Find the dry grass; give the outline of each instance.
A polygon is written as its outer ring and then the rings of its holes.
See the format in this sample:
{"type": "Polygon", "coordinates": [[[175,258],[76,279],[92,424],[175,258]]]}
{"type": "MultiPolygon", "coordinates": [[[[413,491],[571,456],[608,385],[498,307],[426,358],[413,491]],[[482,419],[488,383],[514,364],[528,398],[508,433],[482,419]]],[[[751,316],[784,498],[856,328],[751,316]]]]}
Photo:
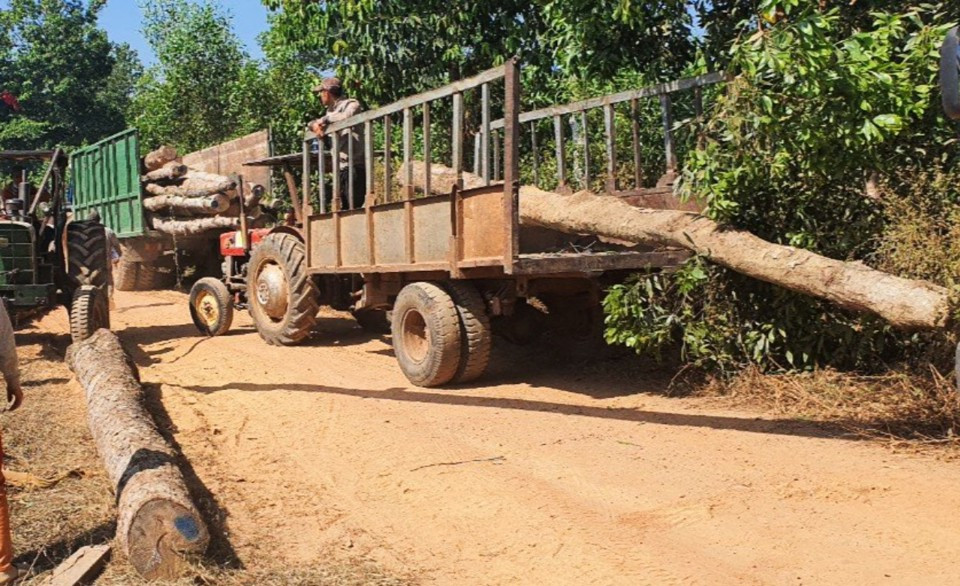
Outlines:
{"type": "MultiPolygon", "coordinates": [[[[6,452],[5,468],[42,477],[66,477],[51,488],[28,490],[8,487],[10,502],[16,564],[33,567],[34,575],[24,582],[25,586],[38,586],[46,581],[50,570],[83,545],[111,542],[115,531],[115,510],[109,482],[103,471],[87,426],[82,392],[61,358],[69,341],[66,336],[58,336],[27,330],[17,334],[22,376],[25,384],[25,403],[16,413],[2,416],[3,442],[6,452]]],[[[218,548],[213,548],[208,566],[198,568],[195,575],[173,583],[182,585],[267,586],[371,585],[390,586],[416,583],[413,577],[390,575],[368,561],[331,557],[319,560],[314,567],[289,568],[269,559],[245,560],[250,568],[238,568],[236,560],[218,559],[218,548]]],[[[113,558],[96,584],[123,585],[147,584],[115,551],[113,558]]]]}
{"type": "Polygon", "coordinates": [[[926,446],[935,445],[948,447],[951,457],[960,457],[960,397],[951,380],[946,379],[935,371],[919,374],[893,373],[880,376],[861,376],[829,370],[822,370],[811,373],[774,375],[761,373],[757,370],[748,370],[729,381],[714,380],[698,388],[693,394],[704,396],[722,396],[739,405],[763,408],[778,415],[831,425],[860,436],[885,439],[900,445],[926,446]]]}

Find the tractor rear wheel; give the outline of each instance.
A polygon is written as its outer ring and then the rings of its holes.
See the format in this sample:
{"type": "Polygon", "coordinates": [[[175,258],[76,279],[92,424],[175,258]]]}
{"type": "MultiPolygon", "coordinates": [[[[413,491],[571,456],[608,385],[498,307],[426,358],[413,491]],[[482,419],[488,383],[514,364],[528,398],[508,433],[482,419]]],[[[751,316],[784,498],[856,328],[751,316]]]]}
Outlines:
{"type": "Polygon", "coordinates": [[[88,338],[100,328],[110,328],[110,320],[107,297],[104,290],[90,285],[83,285],[75,290],[70,310],[70,322],[71,338],[74,343],[80,342],[88,338]]]}
{"type": "Polygon", "coordinates": [[[399,366],[410,382],[417,386],[428,387],[440,386],[451,381],[457,373],[461,359],[462,328],[456,305],[450,295],[435,283],[417,282],[405,286],[398,295],[392,314],[392,343],[399,366]]]}
{"type": "Polygon", "coordinates": [[[225,284],[220,280],[210,277],[205,277],[196,282],[191,289],[189,299],[190,313],[194,324],[202,334],[209,336],[217,336],[226,333],[232,324],[234,312],[233,298],[225,284]]]}
{"type": "Polygon", "coordinates": [[[104,226],[98,223],[86,221],[73,221],[67,225],[67,275],[71,283],[76,287],[90,285],[106,290],[111,277],[106,238],[104,226]]]}
{"type": "Polygon", "coordinates": [[[268,343],[274,345],[294,345],[303,341],[310,333],[315,324],[318,310],[318,293],[316,285],[306,271],[304,244],[296,236],[285,233],[273,233],[264,238],[253,251],[248,265],[247,294],[250,314],[261,337],[268,343]]]}

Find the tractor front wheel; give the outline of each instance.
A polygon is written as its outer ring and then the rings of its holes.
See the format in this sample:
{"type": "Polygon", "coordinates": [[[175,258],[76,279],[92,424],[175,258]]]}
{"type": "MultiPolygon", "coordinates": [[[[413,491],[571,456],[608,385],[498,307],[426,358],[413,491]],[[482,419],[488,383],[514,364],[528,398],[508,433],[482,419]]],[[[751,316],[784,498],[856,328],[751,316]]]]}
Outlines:
{"type": "Polygon", "coordinates": [[[70,324],[71,336],[74,343],[80,342],[88,338],[99,329],[110,327],[108,303],[104,290],[94,286],[84,285],[75,290],[70,310],[70,324]]]}
{"type": "Polygon", "coordinates": [[[220,280],[210,277],[205,277],[196,282],[191,289],[189,300],[190,312],[193,323],[201,333],[210,336],[218,336],[227,332],[232,324],[234,311],[233,299],[226,285],[220,280]]]}

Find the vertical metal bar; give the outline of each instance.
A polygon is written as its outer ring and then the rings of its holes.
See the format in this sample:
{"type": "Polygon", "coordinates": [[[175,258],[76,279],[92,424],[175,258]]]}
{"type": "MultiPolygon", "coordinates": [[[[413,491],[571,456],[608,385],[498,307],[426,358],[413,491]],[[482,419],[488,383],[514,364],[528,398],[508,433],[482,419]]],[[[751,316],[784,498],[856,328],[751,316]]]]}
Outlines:
{"type": "Polygon", "coordinates": [[[536,128],[536,122],[530,122],[530,131],[532,144],[533,158],[532,165],[533,163],[533,177],[535,186],[539,186],[539,155],[538,142],[536,128]]]}
{"type": "Polygon", "coordinates": [[[640,149],[639,128],[639,115],[638,100],[634,98],[631,102],[632,139],[634,162],[634,169],[635,189],[640,189],[643,185],[642,158],[640,149]]]}
{"type": "Polygon", "coordinates": [[[494,131],[492,136],[493,146],[493,165],[492,180],[495,181],[501,178],[500,170],[501,162],[500,144],[501,140],[500,132],[494,131]]]}
{"type": "Polygon", "coordinates": [[[587,114],[586,110],[581,111],[580,123],[581,127],[580,130],[582,137],[583,159],[584,168],[583,171],[583,189],[590,190],[590,169],[591,165],[589,136],[587,114]]]}
{"type": "Polygon", "coordinates": [[[311,204],[311,187],[310,183],[311,177],[311,164],[310,141],[305,141],[303,145],[302,170],[302,181],[303,209],[301,212],[304,221],[312,215],[311,204]]]}
{"type": "Polygon", "coordinates": [[[697,149],[703,148],[704,138],[703,128],[702,124],[703,120],[703,102],[702,87],[697,85],[694,89],[694,100],[695,114],[697,126],[697,149]]]}
{"type": "Polygon", "coordinates": [[[340,183],[340,159],[339,155],[340,149],[340,132],[331,133],[332,147],[331,157],[332,161],[332,191],[331,212],[340,212],[341,191],[343,187],[340,183]]]}
{"type": "Polygon", "coordinates": [[[481,171],[480,167],[481,155],[480,157],[481,149],[481,135],[479,132],[474,134],[474,151],[473,170],[473,174],[479,176],[481,171]]]}
{"type": "Polygon", "coordinates": [[[564,148],[564,136],[563,132],[562,119],[560,115],[553,116],[556,149],[557,169],[558,189],[563,189],[566,185],[566,178],[564,148]]]}
{"type": "Polygon", "coordinates": [[[506,230],[506,238],[504,256],[504,271],[508,274],[513,273],[514,263],[519,255],[519,142],[520,86],[519,67],[516,59],[510,59],[505,65],[504,88],[505,95],[504,104],[504,153],[505,157],[504,168],[504,223],[506,230]]]}
{"type": "Polygon", "coordinates": [[[676,157],[672,132],[672,108],[670,94],[662,94],[660,97],[662,111],[664,132],[664,142],[665,148],[667,173],[671,174],[675,173],[676,165],[676,157]]]}
{"type": "Polygon", "coordinates": [[[403,111],[403,149],[404,171],[402,178],[404,197],[409,198],[413,197],[413,192],[414,188],[413,183],[412,154],[413,124],[411,108],[405,108],[403,111]]]}
{"type": "Polygon", "coordinates": [[[453,96],[452,144],[452,154],[453,158],[452,163],[456,180],[455,182],[458,190],[462,187],[463,157],[463,135],[464,121],[463,96],[461,92],[456,92],[453,96]]]}
{"type": "Polygon", "coordinates": [[[357,208],[357,204],[355,196],[355,181],[354,138],[354,128],[352,127],[346,130],[346,137],[348,141],[348,172],[349,176],[348,181],[348,186],[349,192],[348,197],[349,209],[353,210],[357,208]]]}
{"type": "Polygon", "coordinates": [[[482,156],[481,169],[482,177],[484,181],[484,185],[490,185],[490,167],[489,163],[490,155],[490,106],[489,83],[484,83],[481,87],[482,126],[481,131],[482,142],[481,155],[482,156]]]}
{"type": "Polygon", "coordinates": [[[606,150],[607,150],[607,168],[606,191],[610,193],[617,191],[616,164],[615,133],[615,125],[614,108],[613,104],[606,104],[604,107],[606,150]]]}
{"type": "Polygon", "coordinates": [[[373,136],[373,125],[372,121],[366,121],[364,129],[364,140],[365,146],[364,150],[365,160],[365,188],[366,192],[365,201],[365,207],[369,207],[373,205],[374,193],[374,167],[373,136]]]}
{"type": "Polygon", "coordinates": [[[430,104],[428,101],[423,104],[423,147],[424,169],[424,192],[427,196],[431,195],[431,139],[431,127],[430,104]]]}
{"type": "Polygon", "coordinates": [[[391,142],[392,134],[390,115],[384,116],[384,202],[388,202],[391,200],[392,182],[391,142]]]}

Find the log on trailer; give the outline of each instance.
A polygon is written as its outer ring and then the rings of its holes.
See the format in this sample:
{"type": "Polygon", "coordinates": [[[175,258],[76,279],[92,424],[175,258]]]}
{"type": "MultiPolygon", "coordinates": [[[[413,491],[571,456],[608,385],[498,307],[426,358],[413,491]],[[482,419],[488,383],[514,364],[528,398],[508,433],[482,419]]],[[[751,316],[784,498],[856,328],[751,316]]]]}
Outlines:
{"type": "Polygon", "coordinates": [[[156,171],[168,163],[175,161],[178,157],[177,150],[173,147],[164,145],[154,151],[148,153],[144,159],[144,166],[148,172],[156,171]]]}
{"type": "Polygon", "coordinates": [[[85,392],[89,426],[109,477],[115,489],[118,513],[117,532],[118,543],[139,573],[149,579],[173,579],[183,575],[193,557],[202,555],[209,542],[208,530],[190,497],[182,475],[176,464],[177,456],[159,433],[143,405],[143,392],[132,363],[115,334],[102,328],[88,339],[69,347],[67,361],[85,392]]]}
{"type": "MultiPolygon", "coordinates": [[[[574,195],[563,195],[524,185],[519,194],[519,214],[522,225],[537,226],[574,234],[589,234],[630,242],[659,244],[688,249],[734,271],[795,291],[830,301],[849,310],[875,313],[897,327],[906,330],[944,328],[950,324],[951,309],[948,289],[928,282],[903,278],[870,268],[860,262],[847,262],[831,259],[806,250],[770,243],[748,232],[724,227],[697,213],[685,211],[637,208],[616,197],[581,192],[574,195]]],[[[453,176],[453,169],[434,164],[431,168],[431,192],[445,193],[441,178],[453,176]]],[[[422,185],[425,172],[423,162],[415,161],[412,168],[415,185],[422,185]]],[[[464,185],[477,185],[481,178],[464,172],[464,185]]]]}
{"type": "Polygon", "coordinates": [[[214,230],[233,229],[239,227],[239,218],[224,216],[205,217],[193,219],[182,219],[151,216],[150,221],[154,230],[175,236],[191,236],[214,230]]]}
{"type": "Polygon", "coordinates": [[[226,189],[222,189],[225,184],[215,184],[204,187],[190,187],[174,185],[162,185],[155,183],[146,183],[144,187],[147,194],[154,196],[172,196],[189,198],[206,197],[218,194],[223,193],[232,198],[234,193],[233,188],[226,189]]]}
{"type": "Polygon", "coordinates": [[[226,212],[232,203],[227,195],[218,193],[210,196],[195,198],[190,198],[179,196],[164,195],[148,197],[143,199],[143,208],[149,211],[156,212],[168,210],[173,214],[182,213],[189,215],[196,214],[203,214],[212,215],[226,212]]]}
{"type": "Polygon", "coordinates": [[[187,166],[176,162],[166,163],[162,168],[146,173],[141,179],[145,182],[153,182],[178,179],[188,172],[187,166]]]}

